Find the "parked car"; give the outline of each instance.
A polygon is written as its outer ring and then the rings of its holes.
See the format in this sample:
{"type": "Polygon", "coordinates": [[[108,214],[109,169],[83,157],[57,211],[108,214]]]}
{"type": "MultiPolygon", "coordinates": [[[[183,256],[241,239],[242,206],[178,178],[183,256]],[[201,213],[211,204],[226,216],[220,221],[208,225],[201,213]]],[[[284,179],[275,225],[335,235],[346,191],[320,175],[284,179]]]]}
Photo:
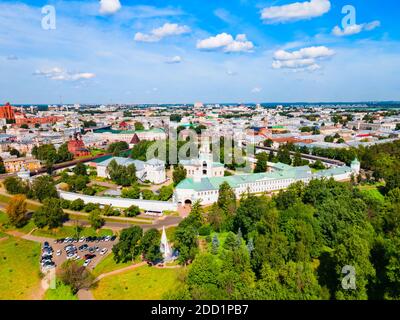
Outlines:
{"type": "Polygon", "coordinates": [[[83,242],[87,239],[85,237],[81,237],[79,240],[79,242],[83,242]]]}
{"type": "Polygon", "coordinates": [[[114,235],[110,237],[112,238],[109,240],[114,241],[116,240],[116,236],[114,235]]]}
{"type": "Polygon", "coordinates": [[[84,251],[88,249],[89,246],[87,244],[83,244],[85,245],[81,245],[78,249],[81,251],[84,251]]]}
{"type": "Polygon", "coordinates": [[[85,267],[86,267],[90,264],[91,260],[89,259],[85,260],[85,261],[83,265],[85,267]]]}
{"type": "Polygon", "coordinates": [[[112,236],[106,236],[104,240],[108,242],[109,240],[110,242],[111,237],[112,236]]]}
{"type": "Polygon", "coordinates": [[[96,255],[94,254],[87,254],[83,257],[87,260],[90,259],[90,260],[96,257],[96,255]]]}
{"type": "Polygon", "coordinates": [[[100,252],[101,255],[103,255],[109,250],[107,248],[103,248],[100,252]]]}
{"type": "Polygon", "coordinates": [[[56,255],[59,256],[63,253],[62,252],[61,250],[57,250],[56,255]]]}

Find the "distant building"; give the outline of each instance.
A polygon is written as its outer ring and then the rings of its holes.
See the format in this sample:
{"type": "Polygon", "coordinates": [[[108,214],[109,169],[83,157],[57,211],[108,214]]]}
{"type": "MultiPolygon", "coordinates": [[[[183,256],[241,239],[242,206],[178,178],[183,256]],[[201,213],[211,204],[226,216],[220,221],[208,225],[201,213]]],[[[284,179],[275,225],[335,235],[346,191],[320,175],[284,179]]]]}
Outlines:
{"type": "Polygon", "coordinates": [[[90,155],[90,151],[86,148],[84,143],[80,135],[76,135],[70,140],[69,140],[67,145],[68,147],[68,151],[74,155],[74,157],[81,157],[90,155]]]}
{"type": "Polygon", "coordinates": [[[41,164],[39,160],[32,158],[20,157],[22,158],[9,158],[4,160],[4,165],[7,173],[16,173],[20,171],[23,169],[30,171],[30,172],[35,171],[41,168],[41,164]]]}
{"type": "Polygon", "coordinates": [[[0,118],[3,119],[10,120],[14,120],[15,118],[14,107],[11,106],[10,103],[7,102],[5,105],[0,107],[0,118]]]}
{"type": "Polygon", "coordinates": [[[166,181],[165,162],[157,159],[151,159],[147,161],[134,160],[129,158],[119,157],[111,157],[101,162],[96,164],[97,172],[97,176],[100,177],[109,178],[107,168],[111,161],[115,160],[118,165],[127,166],[134,164],[136,168],[136,176],[139,180],[143,182],[147,180],[155,184],[160,184],[166,181]]]}

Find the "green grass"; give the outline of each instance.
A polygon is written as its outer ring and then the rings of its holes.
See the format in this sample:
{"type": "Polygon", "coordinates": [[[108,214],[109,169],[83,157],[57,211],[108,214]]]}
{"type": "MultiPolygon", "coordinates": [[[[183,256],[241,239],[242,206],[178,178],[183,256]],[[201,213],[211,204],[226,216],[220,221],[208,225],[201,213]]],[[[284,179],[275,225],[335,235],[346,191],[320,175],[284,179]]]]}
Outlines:
{"type": "MultiPolygon", "coordinates": [[[[0,203],[8,204],[9,203],[12,196],[8,196],[0,194],[0,203]]],[[[34,204],[27,201],[27,209],[30,210],[35,211],[42,205],[38,204],[34,204]]]]}
{"type": "Polygon", "coordinates": [[[92,292],[95,298],[101,300],[156,300],[161,299],[166,292],[176,289],[178,285],[178,279],[177,279],[180,269],[160,269],[148,266],[144,266],[114,276],[110,276],[103,279],[98,282],[98,285],[92,292]]]}
{"type": "Polygon", "coordinates": [[[110,253],[110,254],[100,261],[98,265],[94,268],[93,273],[96,277],[100,275],[101,274],[106,273],[126,267],[131,265],[132,263],[131,261],[123,263],[117,263],[114,261],[114,257],[113,253],[110,253]]]}
{"type": "Polygon", "coordinates": [[[78,300],[77,296],[73,294],[71,288],[60,281],[57,281],[55,289],[48,289],[45,294],[44,299],[45,300],[78,300]]]}
{"type": "Polygon", "coordinates": [[[0,243],[0,300],[4,300],[8,299],[13,300],[20,300],[31,299],[34,292],[40,288],[39,264],[40,248],[40,244],[33,242],[9,236],[9,239],[5,240],[0,243]]]}
{"type": "MultiPolygon", "coordinates": [[[[78,236],[76,234],[75,227],[73,226],[62,226],[62,227],[55,229],[38,229],[33,232],[33,235],[38,236],[54,238],[59,238],[74,237],[78,236]]],[[[79,237],[98,236],[100,236],[113,235],[113,234],[112,230],[108,229],[101,229],[97,231],[94,229],[90,227],[84,227],[82,231],[79,233],[79,237]]]]}
{"type": "Polygon", "coordinates": [[[34,230],[35,226],[32,220],[32,219],[28,221],[29,222],[22,227],[21,228],[17,228],[8,223],[9,222],[7,214],[1,211],[0,212],[0,230],[4,231],[2,232],[9,231],[18,231],[24,233],[29,233],[33,228],[34,230]]]}

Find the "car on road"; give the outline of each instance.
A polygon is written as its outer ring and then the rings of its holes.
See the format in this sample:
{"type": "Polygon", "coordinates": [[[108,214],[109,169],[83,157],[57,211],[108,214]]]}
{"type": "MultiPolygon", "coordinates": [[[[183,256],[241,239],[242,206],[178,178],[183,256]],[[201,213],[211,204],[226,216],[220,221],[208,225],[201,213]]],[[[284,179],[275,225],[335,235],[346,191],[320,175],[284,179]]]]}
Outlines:
{"type": "Polygon", "coordinates": [[[100,252],[101,255],[103,255],[109,250],[107,248],[103,248],[100,252]]]}

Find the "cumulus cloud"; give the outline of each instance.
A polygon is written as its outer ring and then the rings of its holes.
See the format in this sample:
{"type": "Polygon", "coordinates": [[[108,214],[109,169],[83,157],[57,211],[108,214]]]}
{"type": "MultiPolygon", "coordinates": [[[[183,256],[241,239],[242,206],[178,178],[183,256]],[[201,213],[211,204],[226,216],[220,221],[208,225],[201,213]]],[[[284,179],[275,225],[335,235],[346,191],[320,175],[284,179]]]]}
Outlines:
{"type": "Polygon", "coordinates": [[[113,14],[120,10],[121,9],[121,5],[119,0],[100,0],[100,7],[99,12],[102,14],[113,14]]]}
{"type": "Polygon", "coordinates": [[[211,50],[222,49],[225,53],[238,52],[251,52],[254,48],[254,44],[250,41],[248,41],[245,34],[238,34],[235,39],[230,34],[222,33],[217,35],[198,41],[196,47],[201,50],[211,50]]]}
{"type": "Polygon", "coordinates": [[[178,56],[168,57],[165,62],[169,64],[174,64],[181,63],[182,61],[182,57],[177,55],[178,56]]]}
{"type": "Polygon", "coordinates": [[[335,26],[332,31],[332,33],[336,36],[347,36],[361,33],[363,31],[371,31],[377,28],[381,25],[380,21],[376,20],[369,23],[359,24],[355,24],[347,27],[343,29],[338,26],[335,26]]]}
{"type": "Polygon", "coordinates": [[[312,0],[304,2],[298,2],[286,5],[278,6],[273,6],[265,8],[261,11],[261,19],[268,23],[282,23],[303,20],[321,16],[328,12],[331,8],[331,4],[329,0],[312,0]]]}
{"type": "Polygon", "coordinates": [[[335,53],[334,51],[324,46],[317,47],[309,47],[300,49],[300,50],[291,52],[283,50],[279,50],[274,53],[274,60],[271,66],[275,69],[290,69],[294,71],[315,71],[320,69],[321,67],[318,63],[319,60],[333,56],[335,53]]]}
{"type": "Polygon", "coordinates": [[[260,93],[262,90],[263,89],[259,87],[255,87],[250,91],[253,93],[260,93]]]}
{"type": "Polygon", "coordinates": [[[188,26],[184,25],[180,25],[173,23],[165,23],[164,25],[158,28],[153,29],[150,33],[146,34],[145,33],[137,32],[134,37],[135,42],[136,41],[143,42],[157,42],[166,37],[177,35],[185,34],[190,32],[191,30],[188,26]]]}
{"type": "Polygon", "coordinates": [[[61,81],[70,81],[85,80],[94,78],[96,76],[94,73],[82,72],[76,72],[76,73],[68,71],[58,67],[54,67],[54,68],[43,70],[38,70],[33,73],[36,76],[42,76],[48,78],[52,80],[61,81]]]}

